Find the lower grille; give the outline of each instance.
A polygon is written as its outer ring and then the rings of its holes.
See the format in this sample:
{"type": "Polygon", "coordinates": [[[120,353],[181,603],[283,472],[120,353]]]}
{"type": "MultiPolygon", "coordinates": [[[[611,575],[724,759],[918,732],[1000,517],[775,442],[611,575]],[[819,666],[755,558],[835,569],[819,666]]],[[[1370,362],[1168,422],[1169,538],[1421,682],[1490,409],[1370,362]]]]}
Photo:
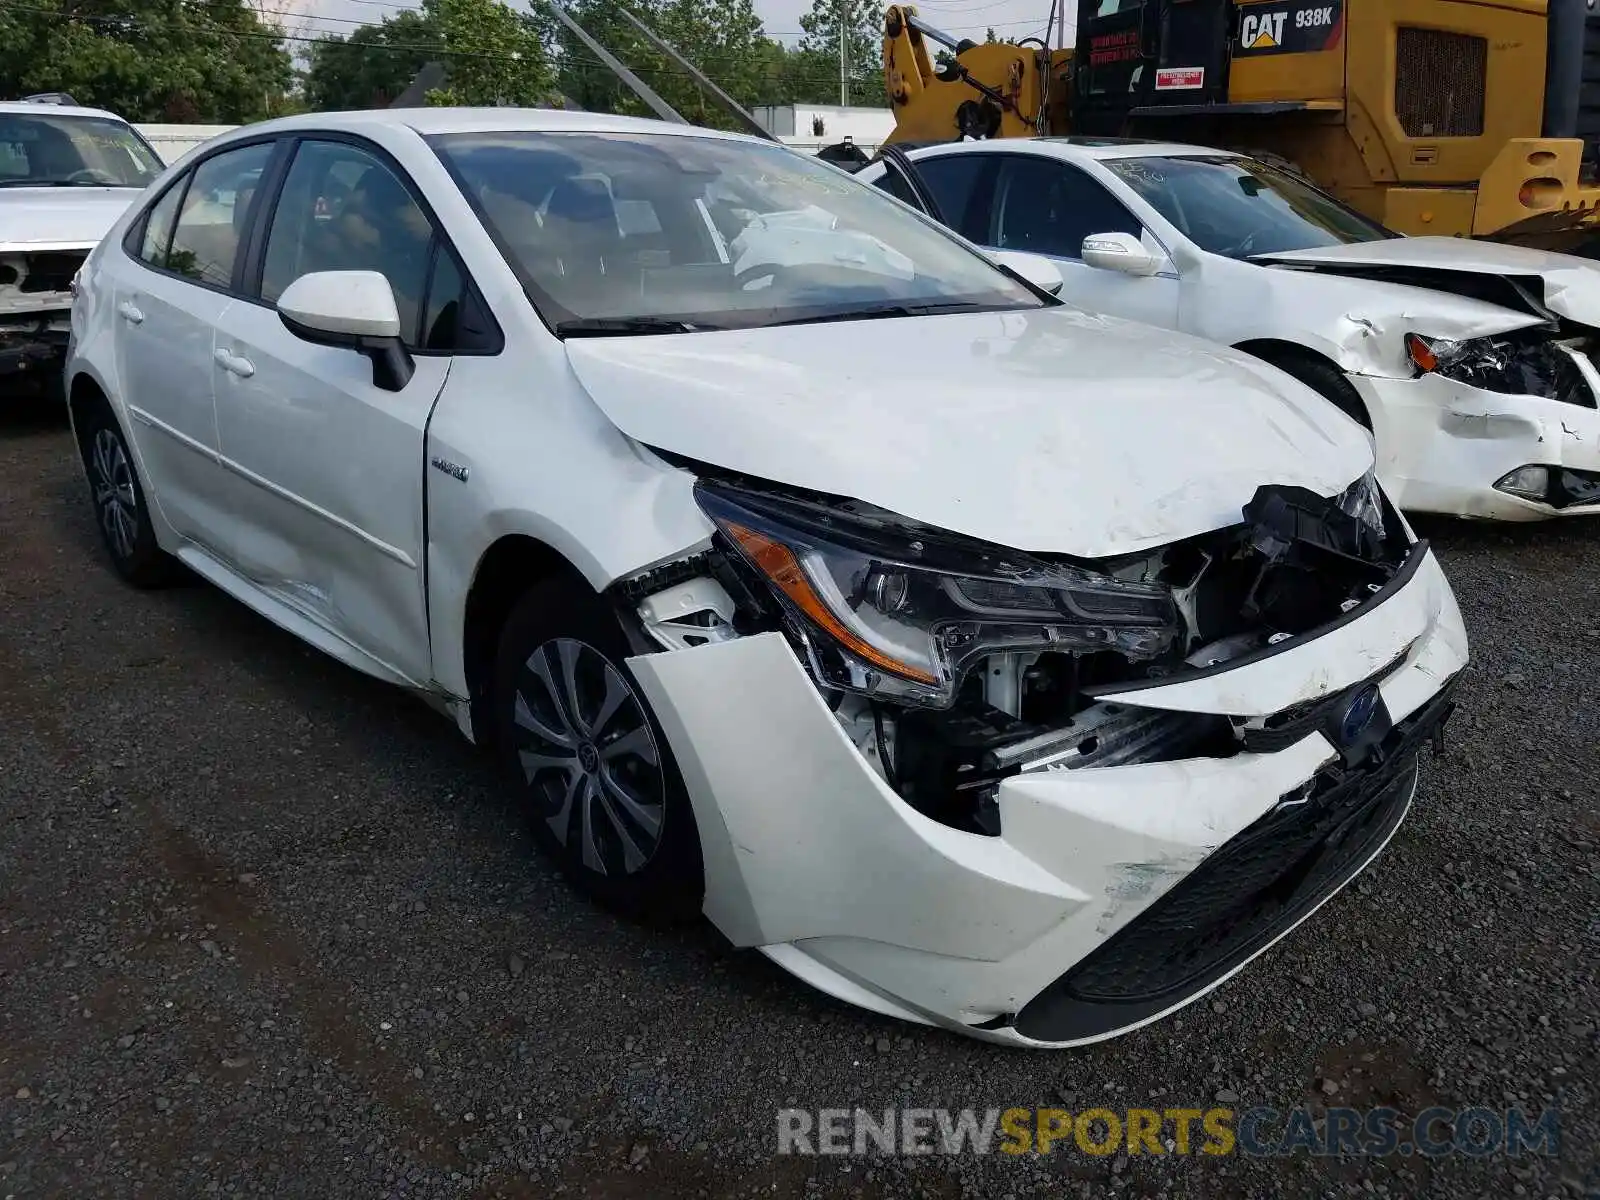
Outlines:
{"type": "Polygon", "coordinates": [[[1484,37],[1404,26],[1396,30],[1396,66],[1394,104],[1396,116],[1407,138],[1482,136],[1484,129],[1488,44],[1484,37]]]}
{"type": "Polygon", "coordinates": [[[1223,977],[1281,934],[1352,877],[1393,832],[1403,818],[1415,786],[1421,745],[1437,734],[1453,707],[1446,689],[1423,710],[1394,728],[1374,755],[1358,767],[1325,769],[1305,792],[1284,797],[1279,806],[1209,856],[1200,867],[1134,921],[1024,1006],[1014,1019],[1017,1032],[1039,1041],[1065,1041],[1096,1036],[1160,1014],[1223,977]]]}

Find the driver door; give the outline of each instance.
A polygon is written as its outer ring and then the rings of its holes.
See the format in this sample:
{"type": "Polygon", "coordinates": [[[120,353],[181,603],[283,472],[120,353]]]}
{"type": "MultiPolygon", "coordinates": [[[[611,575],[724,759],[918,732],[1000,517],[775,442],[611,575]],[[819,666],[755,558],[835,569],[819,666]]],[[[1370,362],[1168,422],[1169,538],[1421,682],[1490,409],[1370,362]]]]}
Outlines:
{"type": "Polygon", "coordinates": [[[217,326],[216,413],[221,456],[247,490],[229,555],[239,569],[267,593],[376,661],[371,673],[423,685],[432,677],[424,575],[425,428],[451,366],[450,345],[429,338],[430,317],[461,294],[465,278],[401,173],[372,151],[348,142],[309,138],[299,143],[263,232],[252,296],[223,312],[217,326]],[[416,373],[399,391],[376,386],[370,361],[352,350],[309,343],[288,331],[273,305],[292,280],[314,271],[377,269],[391,282],[416,373]]]}

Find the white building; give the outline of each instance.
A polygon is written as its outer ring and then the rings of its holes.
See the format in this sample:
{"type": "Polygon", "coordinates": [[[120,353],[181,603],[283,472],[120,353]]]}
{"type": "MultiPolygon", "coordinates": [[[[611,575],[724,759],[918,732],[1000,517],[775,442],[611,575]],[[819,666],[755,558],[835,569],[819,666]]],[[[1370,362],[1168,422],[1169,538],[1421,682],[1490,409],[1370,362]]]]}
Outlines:
{"type": "Polygon", "coordinates": [[[786,144],[802,149],[814,150],[849,139],[870,155],[895,128],[894,110],[884,108],[807,105],[760,106],[753,108],[752,114],[760,125],[786,144]]]}
{"type": "Polygon", "coordinates": [[[190,150],[217,136],[235,129],[236,125],[220,125],[135,123],[135,127],[144,137],[166,164],[171,164],[190,150]]]}

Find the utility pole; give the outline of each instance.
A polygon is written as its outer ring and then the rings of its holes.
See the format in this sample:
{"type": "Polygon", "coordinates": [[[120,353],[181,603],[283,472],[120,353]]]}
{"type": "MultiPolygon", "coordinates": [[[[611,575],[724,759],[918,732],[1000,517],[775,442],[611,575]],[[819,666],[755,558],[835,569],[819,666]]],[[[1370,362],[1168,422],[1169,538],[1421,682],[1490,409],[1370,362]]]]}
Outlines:
{"type": "Polygon", "coordinates": [[[841,107],[848,107],[849,103],[847,57],[847,11],[851,0],[838,0],[839,10],[840,66],[840,87],[841,107]]]}

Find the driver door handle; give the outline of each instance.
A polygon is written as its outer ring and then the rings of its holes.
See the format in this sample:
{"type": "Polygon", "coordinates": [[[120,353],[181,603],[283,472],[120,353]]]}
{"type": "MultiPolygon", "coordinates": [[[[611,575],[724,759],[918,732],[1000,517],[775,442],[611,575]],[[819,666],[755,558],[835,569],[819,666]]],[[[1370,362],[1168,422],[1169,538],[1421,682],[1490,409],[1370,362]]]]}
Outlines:
{"type": "Polygon", "coordinates": [[[138,325],[144,320],[144,313],[129,301],[123,301],[117,305],[117,312],[131,324],[138,325]]]}
{"type": "Polygon", "coordinates": [[[224,349],[218,348],[214,354],[215,362],[225,370],[241,378],[250,378],[254,372],[253,364],[248,360],[240,356],[236,356],[224,349]]]}

